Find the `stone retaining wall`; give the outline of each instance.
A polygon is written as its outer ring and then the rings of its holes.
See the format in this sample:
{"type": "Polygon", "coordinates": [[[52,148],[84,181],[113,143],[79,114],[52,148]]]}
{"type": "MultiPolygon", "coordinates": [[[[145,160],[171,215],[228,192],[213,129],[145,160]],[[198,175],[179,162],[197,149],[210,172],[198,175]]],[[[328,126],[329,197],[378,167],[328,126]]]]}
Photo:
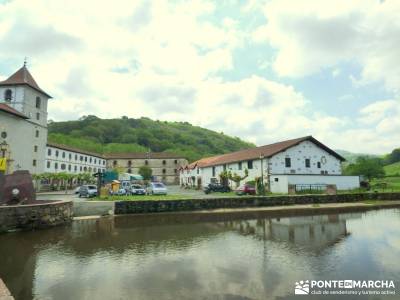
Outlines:
{"type": "Polygon", "coordinates": [[[400,193],[361,193],[359,194],[318,195],[269,196],[247,197],[232,197],[200,199],[174,200],[169,200],[127,201],[119,201],[115,203],[115,214],[155,213],[160,212],[193,211],[200,210],[227,208],[262,207],[269,206],[280,206],[298,204],[323,203],[341,203],[362,201],[369,200],[400,200],[400,193]]]}
{"type": "Polygon", "coordinates": [[[49,227],[66,224],[72,221],[73,214],[72,209],[73,204],[72,201],[55,201],[53,202],[49,202],[36,204],[26,205],[4,206],[0,206],[0,233],[18,229],[25,229],[29,230],[49,227]]]}

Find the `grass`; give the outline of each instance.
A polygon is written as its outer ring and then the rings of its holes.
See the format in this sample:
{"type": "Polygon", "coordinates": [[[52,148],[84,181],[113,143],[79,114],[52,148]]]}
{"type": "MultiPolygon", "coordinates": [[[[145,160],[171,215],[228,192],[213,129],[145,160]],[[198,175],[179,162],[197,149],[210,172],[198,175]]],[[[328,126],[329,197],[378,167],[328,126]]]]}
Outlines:
{"type": "Polygon", "coordinates": [[[400,177],[400,162],[396,162],[398,163],[395,163],[385,166],[384,169],[387,176],[395,176],[400,177]]]}
{"type": "Polygon", "coordinates": [[[90,199],[93,201],[143,201],[152,200],[156,201],[165,200],[178,200],[187,199],[188,197],[189,196],[181,195],[170,195],[166,194],[168,195],[140,195],[120,196],[115,195],[111,196],[107,196],[97,197],[90,199]]]}
{"type": "Polygon", "coordinates": [[[387,192],[394,191],[392,192],[400,191],[400,176],[398,177],[386,177],[378,179],[373,179],[371,182],[371,190],[374,191],[383,192],[387,192]]]}
{"type": "MultiPolygon", "coordinates": [[[[107,196],[97,197],[90,199],[93,201],[151,201],[172,200],[195,199],[201,199],[201,197],[190,195],[184,195],[169,194],[165,195],[139,195],[119,196],[115,195],[111,196],[107,196]]],[[[230,192],[226,193],[213,193],[209,194],[206,198],[223,197],[240,197],[234,193],[236,192],[230,192]]]]}

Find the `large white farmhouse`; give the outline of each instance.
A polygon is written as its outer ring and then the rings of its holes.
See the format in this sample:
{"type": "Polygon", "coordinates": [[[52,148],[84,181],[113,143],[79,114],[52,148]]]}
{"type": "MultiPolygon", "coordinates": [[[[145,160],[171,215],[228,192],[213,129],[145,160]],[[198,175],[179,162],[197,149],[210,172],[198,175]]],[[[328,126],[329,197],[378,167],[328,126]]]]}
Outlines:
{"type": "MultiPolygon", "coordinates": [[[[244,182],[253,180],[257,177],[263,177],[264,182],[271,192],[280,193],[288,193],[289,185],[297,186],[306,185],[336,185],[337,189],[342,190],[353,189],[359,187],[359,176],[343,176],[341,172],[341,164],[345,159],[337,153],[320,142],[311,136],[307,136],[299,138],[276,143],[217,156],[204,158],[190,164],[180,169],[180,184],[199,187],[203,187],[212,182],[219,181],[219,176],[224,170],[244,176],[246,168],[248,172],[248,177],[242,181],[244,182]]],[[[234,187],[233,181],[229,183],[234,187]]]]}

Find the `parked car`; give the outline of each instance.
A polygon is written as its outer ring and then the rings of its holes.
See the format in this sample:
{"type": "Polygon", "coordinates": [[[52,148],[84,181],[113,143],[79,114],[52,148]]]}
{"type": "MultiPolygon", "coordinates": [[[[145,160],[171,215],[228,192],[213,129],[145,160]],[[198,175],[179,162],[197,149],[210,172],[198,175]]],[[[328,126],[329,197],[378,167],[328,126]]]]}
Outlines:
{"type": "Polygon", "coordinates": [[[81,186],[79,186],[75,188],[74,192],[75,194],[79,194],[81,186]]]}
{"type": "Polygon", "coordinates": [[[161,195],[165,195],[167,194],[167,190],[166,186],[162,183],[158,182],[152,182],[147,188],[147,194],[161,195]]]}
{"type": "Polygon", "coordinates": [[[209,184],[202,190],[206,193],[204,194],[208,194],[212,192],[230,192],[231,190],[229,186],[226,186],[219,183],[211,183],[209,184]]]}
{"type": "Polygon", "coordinates": [[[134,195],[145,195],[146,193],[146,192],[145,188],[138,184],[133,184],[131,187],[131,194],[134,195]]]}
{"type": "Polygon", "coordinates": [[[85,197],[89,198],[90,197],[94,197],[98,195],[98,193],[97,186],[93,185],[84,185],[80,187],[79,192],[79,197],[85,197]]]}
{"type": "Polygon", "coordinates": [[[125,194],[129,195],[130,193],[131,195],[131,185],[130,181],[121,181],[121,185],[120,187],[125,190],[125,194]]]}
{"type": "Polygon", "coordinates": [[[125,188],[121,188],[117,191],[117,195],[129,195],[129,193],[125,188]]]}
{"type": "Polygon", "coordinates": [[[256,194],[256,190],[254,186],[248,184],[244,184],[237,189],[235,191],[237,195],[254,195],[256,194]]]}

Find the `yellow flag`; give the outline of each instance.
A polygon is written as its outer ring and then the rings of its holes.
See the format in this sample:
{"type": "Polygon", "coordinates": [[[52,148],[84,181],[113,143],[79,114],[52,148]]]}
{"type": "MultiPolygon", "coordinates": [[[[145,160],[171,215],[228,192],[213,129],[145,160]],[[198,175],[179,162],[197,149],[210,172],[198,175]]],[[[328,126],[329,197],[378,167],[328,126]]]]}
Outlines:
{"type": "Polygon", "coordinates": [[[0,171],[6,171],[7,163],[7,158],[0,158],[0,171]]]}

